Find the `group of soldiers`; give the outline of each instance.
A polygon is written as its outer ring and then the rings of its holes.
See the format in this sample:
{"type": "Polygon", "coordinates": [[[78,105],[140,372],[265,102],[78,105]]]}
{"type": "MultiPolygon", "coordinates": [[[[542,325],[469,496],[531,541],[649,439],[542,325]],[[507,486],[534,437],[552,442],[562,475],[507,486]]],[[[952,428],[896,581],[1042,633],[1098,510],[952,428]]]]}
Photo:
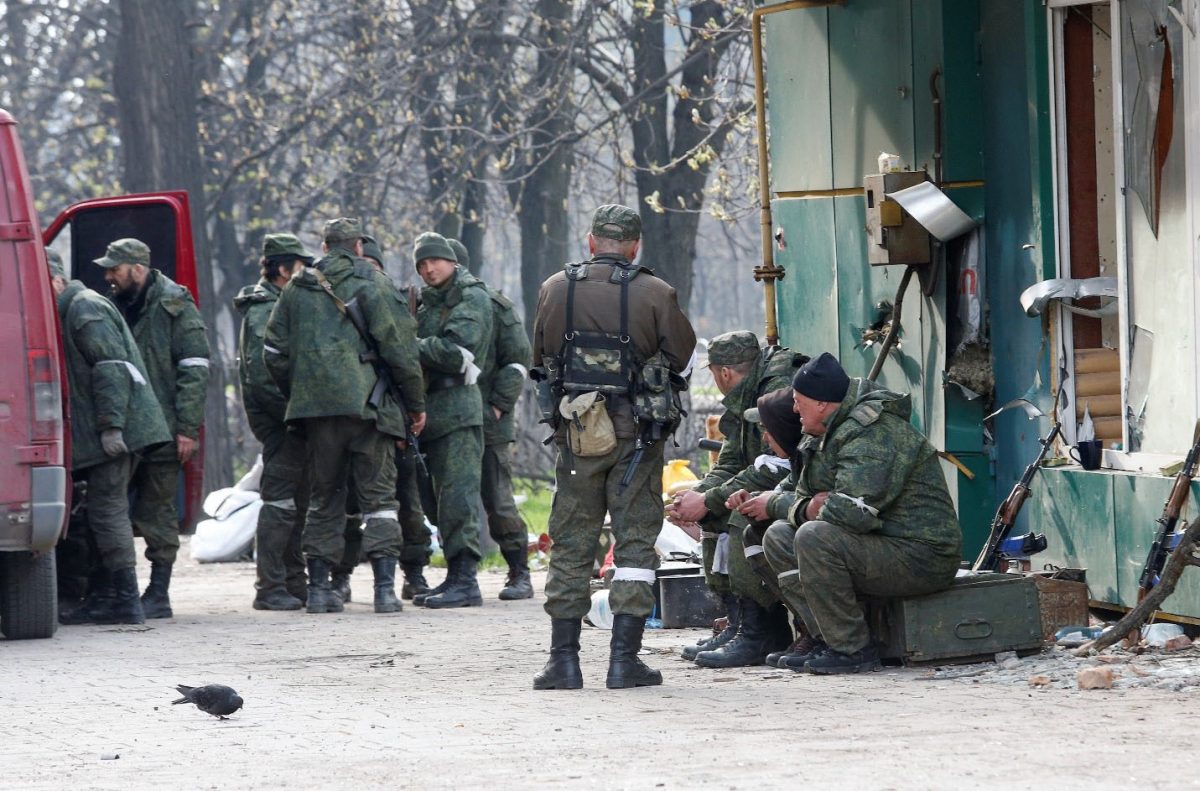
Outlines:
{"type": "Polygon", "coordinates": [[[198,451],[211,360],[204,323],[190,292],[151,266],[151,250],[139,240],[125,237],[109,244],[104,256],[95,260],[111,289],[111,299],[88,288],[80,279],[68,280],[60,255],[46,251],[61,325],[70,398],[72,472],[85,517],[59,546],[60,621],[65,624],[98,623],[142,623],[148,618],[171,618],[170,580],[180,545],[176,496],[181,467],[198,451]],[[135,527],[144,538],[152,575],[144,592],[139,592],[133,536],[135,527]],[[131,511],[130,492],[136,492],[131,511]]]}
{"type": "MultiPolygon", "coordinates": [[[[710,340],[707,361],[725,408],[719,427],[725,438],[716,463],[694,488],[677,493],[666,508],[666,518],[701,537],[707,583],[725,602],[729,627],[682,653],[703,668],[769,664],[817,674],[869,672],[881,663],[861,605],[864,598],[918,595],[949,587],[959,566],[961,537],[954,507],[934,449],[910,422],[911,399],[864,379],[850,377],[829,352],[812,359],[785,348],[763,347],[753,333],[738,330],[710,340]]],[[[608,206],[596,210],[588,242],[593,258],[549,278],[541,287],[534,336],[534,368],[544,420],[553,426],[558,449],[557,490],[550,518],[551,553],[545,609],[551,618],[550,658],[533,683],[535,689],[579,689],[584,685],[579,660],[582,618],[589,610],[588,588],[592,551],[606,511],[611,515],[616,563],[608,601],[614,613],[606,687],[621,688],[662,684],[662,675],[638,659],[646,619],[652,612],[657,561],[653,547],[664,517],[661,486],[662,440],[680,417],[661,401],[687,387],[696,339],[671,287],[635,261],[640,247],[641,218],[628,207],[608,206]]]]}

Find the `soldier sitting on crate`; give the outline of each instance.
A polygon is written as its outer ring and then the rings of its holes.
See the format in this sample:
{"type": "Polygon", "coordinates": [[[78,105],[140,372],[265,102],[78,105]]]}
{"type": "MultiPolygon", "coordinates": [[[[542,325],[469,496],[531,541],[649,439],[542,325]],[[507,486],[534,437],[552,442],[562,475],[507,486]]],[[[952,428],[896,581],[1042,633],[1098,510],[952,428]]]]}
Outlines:
{"type": "Polygon", "coordinates": [[[873,644],[858,598],[863,597],[905,597],[935,592],[950,586],[959,567],[961,536],[956,514],[934,449],[910,423],[910,396],[889,391],[868,380],[848,377],[836,358],[826,353],[802,366],[792,381],[794,410],[801,418],[805,433],[798,452],[803,465],[794,492],[779,493],[770,498],[768,514],[777,520],[767,531],[762,544],[792,609],[805,615],[808,632],[817,640],[804,662],[788,662],[791,668],[821,675],[871,671],[879,667],[878,648],[873,644]]]}

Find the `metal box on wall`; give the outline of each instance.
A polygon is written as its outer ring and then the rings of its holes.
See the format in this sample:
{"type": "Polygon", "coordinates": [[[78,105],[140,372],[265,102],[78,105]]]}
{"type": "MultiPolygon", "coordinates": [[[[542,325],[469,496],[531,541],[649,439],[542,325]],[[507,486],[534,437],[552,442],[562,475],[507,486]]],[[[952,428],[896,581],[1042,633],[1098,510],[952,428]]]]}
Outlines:
{"type": "Polygon", "coordinates": [[[1032,578],[1014,574],[982,574],[957,578],[949,589],[931,595],[868,602],[868,614],[873,633],[881,645],[881,656],[886,659],[899,659],[908,664],[920,664],[991,659],[995,653],[1006,651],[1033,651],[1042,648],[1043,638],[1038,590],[1032,578]]]}
{"type": "Polygon", "coordinates": [[[897,202],[885,197],[889,194],[925,182],[928,175],[923,171],[899,172],[864,176],[864,190],[866,206],[866,223],[868,262],[873,266],[928,264],[931,260],[930,236],[927,230],[906,213],[897,202]]]}

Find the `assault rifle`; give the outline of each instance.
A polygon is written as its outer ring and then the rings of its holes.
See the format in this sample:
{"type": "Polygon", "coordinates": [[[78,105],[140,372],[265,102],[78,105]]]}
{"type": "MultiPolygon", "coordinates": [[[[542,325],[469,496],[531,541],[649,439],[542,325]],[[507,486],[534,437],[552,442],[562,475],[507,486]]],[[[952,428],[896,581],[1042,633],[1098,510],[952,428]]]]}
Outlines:
{"type": "Polygon", "coordinates": [[[428,471],[420,449],[418,437],[412,431],[413,422],[401,391],[392,378],[390,367],[379,353],[378,344],[369,332],[365,316],[361,306],[356,297],[344,302],[344,314],[359,334],[368,348],[367,352],[360,354],[360,362],[370,362],[378,379],[368,399],[368,404],[377,409],[381,409],[385,396],[390,393],[396,402],[403,416],[405,425],[405,441],[415,455],[416,462],[423,474],[428,475],[428,471]]]}
{"type": "Polygon", "coordinates": [[[1022,508],[1029,496],[1032,480],[1054,442],[1061,432],[1061,423],[1056,416],[1054,425],[1046,437],[1039,439],[1041,449],[1038,455],[1025,469],[1023,475],[1000,506],[992,522],[987,540],[972,568],[973,571],[996,571],[1003,556],[1007,554],[1029,555],[1046,548],[1045,535],[1030,534],[1010,539],[1009,535],[1022,508]]]}
{"type": "Polygon", "coordinates": [[[1181,469],[1176,476],[1174,484],[1164,506],[1163,512],[1157,521],[1159,529],[1149,552],[1139,580],[1138,601],[1142,601],[1159,582],[1168,556],[1178,545],[1181,534],[1176,533],[1181,511],[1190,496],[1190,487],[1200,453],[1200,420],[1196,425],[1192,446],[1181,469]]]}

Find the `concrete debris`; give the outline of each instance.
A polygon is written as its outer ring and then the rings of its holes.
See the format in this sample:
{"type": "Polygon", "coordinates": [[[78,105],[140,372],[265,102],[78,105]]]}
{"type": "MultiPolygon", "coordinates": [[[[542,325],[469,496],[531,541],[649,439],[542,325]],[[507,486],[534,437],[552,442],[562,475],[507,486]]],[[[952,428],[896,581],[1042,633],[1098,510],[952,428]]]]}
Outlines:
{"type": "Polygon", "coordinates": [[[1117,674],[1110,666],[1084,668],[1077,673],[1077,682],[1079,689],[1087,690],[1098,689],[1112,689],[1117,674]]]}
{"type": "Polygon", "coordinates": [[[1167,640],[1163,647],[1164,651],[1169,652],[1175,652],[1187,649],[1192,646],[1192,641],[1185,635],[1178,635],[1167,640]]]}
{"type": "Polygon", "coordinates": [[[1048,686],[1052,683],[1052,679],[1048,676],[1044,675],[1036,675],[1029,678],[1029,684],[1030,686],[1039,688],[1048,686]]]}

